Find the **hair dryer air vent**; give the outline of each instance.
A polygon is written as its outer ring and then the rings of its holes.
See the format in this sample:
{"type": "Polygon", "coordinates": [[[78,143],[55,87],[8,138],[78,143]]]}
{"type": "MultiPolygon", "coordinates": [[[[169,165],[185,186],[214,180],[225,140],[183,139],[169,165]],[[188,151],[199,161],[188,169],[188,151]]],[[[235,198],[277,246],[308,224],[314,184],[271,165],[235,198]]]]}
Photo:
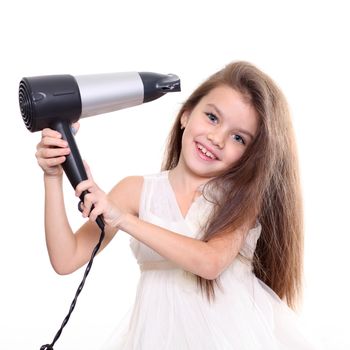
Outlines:
{"type": "Polygon", "coordinates": [[[33,102],[32,98],[30,97],[30,93],[24,80],[23,79],[20,83],[19,90],[19,102],[21,114],[24,122],[27,128],[27,129],[31,130],[32,129],[34,108],[32,104],[33,102]]]}
{"type": "Polygon", "coordinates": [[[64,121],[68,123],[72,123],[78,120],[81,114],[81,99],[78,85],[74,77],[69,75],[53,75],[49,76],[44,76],[25,78],[21,80],[19,88],[19,103],[22,116],[26,127],[32,132],[38,131],[48,127],[54,128],[57,121],[64,121]]]}

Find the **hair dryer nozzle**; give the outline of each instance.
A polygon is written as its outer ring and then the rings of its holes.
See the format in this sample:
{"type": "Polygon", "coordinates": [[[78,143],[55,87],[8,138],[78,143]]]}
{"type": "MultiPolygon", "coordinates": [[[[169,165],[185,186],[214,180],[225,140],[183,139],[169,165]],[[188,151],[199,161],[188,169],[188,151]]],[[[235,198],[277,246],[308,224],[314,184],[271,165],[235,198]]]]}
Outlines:
{"type": "Polygon", "coordinates": [[[166,75],[148,72],[140,72],[139,74],[142,80],[144,87],[144,102],[148,102],[156,99],[160,97],[169,92],[176,92],[181,91],[180,80],[178,76],[171,74],[166,75]]]}
{"type": "Polygon", "coordinates": [[[165,76],[164,77],[164,78],[159,81],[157,85],[158,88],[165,92],[176,92],[181,91],[180,81],[179,77],[173,74],[169,74],[165,76]]]}

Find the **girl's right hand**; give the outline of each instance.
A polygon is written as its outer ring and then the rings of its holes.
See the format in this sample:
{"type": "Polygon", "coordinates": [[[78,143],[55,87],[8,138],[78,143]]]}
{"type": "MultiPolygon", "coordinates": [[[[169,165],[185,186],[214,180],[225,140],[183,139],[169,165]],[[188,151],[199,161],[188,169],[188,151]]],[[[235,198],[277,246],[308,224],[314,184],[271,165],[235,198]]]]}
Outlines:
{"type": "MultiPolygon", "coordinates": [[[[58,132],[49,128],[45,128],[42,132],[42,136],[41,140],[37,146],[37,151],[35,155],[37,159],[39,165],[44,171],[45,175],[52,176],[61,176],[63,172],[61,165],[66,159],[66,156],[70,155],[70,150],[66,141],[62,139],[62,135],[58,132]]],[[[75,130],[77,132],[79,128],[79,122],[72,124],[72,126],[75,130]]]]}

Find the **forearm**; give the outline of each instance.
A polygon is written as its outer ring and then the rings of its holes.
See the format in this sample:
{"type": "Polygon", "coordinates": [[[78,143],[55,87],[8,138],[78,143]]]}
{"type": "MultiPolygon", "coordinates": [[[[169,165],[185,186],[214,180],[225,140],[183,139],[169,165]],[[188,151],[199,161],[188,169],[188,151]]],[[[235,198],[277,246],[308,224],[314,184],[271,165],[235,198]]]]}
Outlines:
{"type": "Polygon", "coordinates": [[[123,219],[120,225],[120,229],[130,234],[136,239],[140,241],[154,250],[160,255],[178,265],[185,270],[210,280],[217,269],[216,265],[215,255],[212,248],[206,242],[179,234],[144,221],[131,214],[126,214],[123,219]]]}
{"type": "Polygon", "coordinates": [[[67,266],[72,260],[72,258],[76,249],[76,240],[68,221],[65,209],[62,185],[62,177],[44,176],[45,194],[45,234],[47,247],[51,263],[56,272],[61,273],[65,273],[67,266]]]}

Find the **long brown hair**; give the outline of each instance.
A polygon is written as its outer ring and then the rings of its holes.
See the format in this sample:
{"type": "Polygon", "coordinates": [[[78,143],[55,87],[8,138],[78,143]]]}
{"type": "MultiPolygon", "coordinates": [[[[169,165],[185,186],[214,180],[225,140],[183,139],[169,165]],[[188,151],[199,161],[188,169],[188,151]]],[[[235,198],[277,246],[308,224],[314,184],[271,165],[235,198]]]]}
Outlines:
{"type": "MultiPolygon", "coordinates": [[[[252,263],[255,275],[273,289],[280,298],[285,299],[289,306],[295,308],[301,295],[303,258],[303,226],[302,207],[297,154],[293,129],[286,99],[271,78],[250,63],[240,61],[232,63],[210,77],[197,88],[182,106],[170,133],[162,166],[163,171],[173,169],[178,163],[181,151],[182,130],[180,118],[185,111],[191,112],[198,102],[214,88],[223,85],[229,86],[239,92],[255,109],[259,117],[259,125],[255,139],[247,148],[241,159],[223,174],[209,181],[218,190],[224,190],[225,195],[220,197],[215,205],[215,209],[204,230],[202,240],[207,241],[220,232],[233,232],[258,219],[262,227],[252,263]]],[[[207,280],[197,275],[197,281],[207,296],[209,301],[215,297],[214,284],[217,280],[207,280]]]]}

